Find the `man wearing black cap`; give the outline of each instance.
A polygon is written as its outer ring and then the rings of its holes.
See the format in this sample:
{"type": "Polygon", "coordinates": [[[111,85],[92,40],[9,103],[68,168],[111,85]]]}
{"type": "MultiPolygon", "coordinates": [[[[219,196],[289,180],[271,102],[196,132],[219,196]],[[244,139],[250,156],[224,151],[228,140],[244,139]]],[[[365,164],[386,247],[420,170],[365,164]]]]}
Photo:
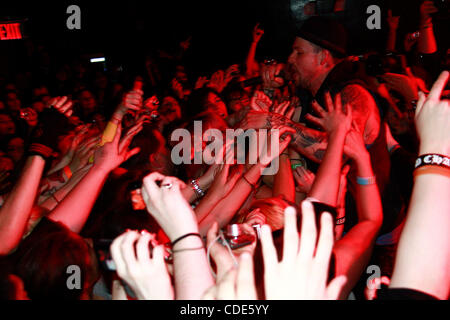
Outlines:
{"type": "MultiPolygon", "coordinates": [[[[297,88],[307,91],[309,97],[302,101],[302,116],[310,112],[310,103],[314,98],[321,106],[325,106],[325,93],[329,92],[333,98],[336,94],[340,93],[343,105],[349,105],[352,109],[352,116],[357,125],[364,134],[365,143],[371,155],[372,164],[378,186],[381,194],[389,181],[390,165],[389,154],[386,146],[384,128],[380,123],[380,112],[375,99],[363,81],[356,76],[357,65],[347,58],[347,50],[348,38],[345,28],[338,22],[329,18],[313,17],[306,21],[300,29],[294,42],[292,52],[289,57],[285,74],[296,84],[297,88]]],[[[272,113],[261,113],[250,111],[245,120],[247,126],[255,128],[268,128],[279,125],[287,125],[293,127],[296,131],[290,145],[302,154],[315,162],[321,162],[327,147],[327,136],[325,132],[313,129],[292,121],[283,116],[272,113]]],[[[358,240],[351,245],[347,253],[348,261],[336,261],[336,274],[352,275],[346,286],[343,298],[355,284],[367,263],[375,237],[379,229],[379,224],[374,222],[373,227],[368,219],[364,225],[360,224],[358,240]]],[[[268,68],[261,72],[265,88],[276,87],[279,81],[277,68],[268,68]]],[[[360,222],[353,208],[353,219],[350,219],[348,211],[345,227],[346,231],[360,222]]],[[[392,224],[388,223],[387,228],[392,228],[392,224]]]]}
{"type": "MultiPolygon", "coordinates": [[[[324,92],[330,92],[333,97],[338,93],[341,93],[343,105],[349,104],[352,108],[354,119],[364,134],[366,145],[372,145],[380,133],[380,115],[375,101],[372,95],[365,87],[365,83],[356,77],[356,65],[347,59],[347,51],[348,37],[347,32],[342,25],[333,19],[321,17],[314,17],[307,20],[299,30],[293,45],[293,50],[288,59],[287,69],[285,73],[287,77],[294,81],[298,88],[308,92],[310,96],[302,101],[303,110],[302,116],[310,112],[310,103],[313,98],[324,107],[324,92]]],[[[297,132],[290,146],[297,148],[300,153],[316,162],[321,162],[327,146],[325,133],[290,121],[276,114],[251,112],[247,117],[247,122],[255,127],[266,127],[278,124],[286,124],[294,127],[297,132]]],[[[262,71],[262,76],[265,88],[273,88],[282,84],[280,78],[276,76],[279,72],[279,68],[269,67],[262,71]]]]}

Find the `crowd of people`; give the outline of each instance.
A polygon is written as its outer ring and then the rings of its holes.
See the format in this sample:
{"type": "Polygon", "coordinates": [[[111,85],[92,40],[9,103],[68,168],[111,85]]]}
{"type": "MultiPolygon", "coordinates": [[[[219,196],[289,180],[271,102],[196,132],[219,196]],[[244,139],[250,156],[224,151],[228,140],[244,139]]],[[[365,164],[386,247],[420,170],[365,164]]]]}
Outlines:
{"type": "Polygon", "coordinates": [[[450,101],[448,97],[448,53],[437,47],[433,27],[434,2],[426,0],[420,7],[419,31],[406,37],[403,47],[396,46],[396,33],[400,17],[388,16],[389,32],[385,51],[353,56],[348,51],[349,40],[346,29],[335,18],[310,17],[298,30],[287,61],[256,60],[258,45],[265,31],[256,24],[246,60],[193,80],[182,59],[190,46],[190,38],[182,42],[178,54],[148,55],[139,74],[122,74],[119,69],[102,70],[78,60],[51,69],[42,48],[37,48],[33,68],[1,83],[0,101],[0,298],[15,300],[140,299],[144,300],[175,299],[448,299],[450,284],[450,199],[450,101]],[[251,139],[238,140],[249,131],[261,133],[255,146],[251,139]],[[204,155],[214,147],[214,162],[206,162],[204,155]],[[245,161],[237,161],[235,149],[243,149],[245,161]],[[223,141],[217,135],[232,131],[236,135],[223,141]],[[179,132],[189,132],[188,141],[183,140],[179,132]],[[266,170],[277,162],[275,173],[266,170]]]}

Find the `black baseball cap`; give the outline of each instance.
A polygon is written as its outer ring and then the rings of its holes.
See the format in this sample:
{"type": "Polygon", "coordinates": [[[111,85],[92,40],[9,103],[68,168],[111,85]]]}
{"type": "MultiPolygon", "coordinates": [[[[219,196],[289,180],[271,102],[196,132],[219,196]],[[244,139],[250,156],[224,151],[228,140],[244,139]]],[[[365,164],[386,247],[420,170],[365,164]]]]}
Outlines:
{"type": "Polygon", "coordinates": [[[328,17],[314,16],[305,21],[301,27],[297,30],[296,36],[304,39],[318,46],[328,50],[337,56],[342,58],[348,56],[348,33],[345,27],[341,23],[334,19],[328,17]]]}

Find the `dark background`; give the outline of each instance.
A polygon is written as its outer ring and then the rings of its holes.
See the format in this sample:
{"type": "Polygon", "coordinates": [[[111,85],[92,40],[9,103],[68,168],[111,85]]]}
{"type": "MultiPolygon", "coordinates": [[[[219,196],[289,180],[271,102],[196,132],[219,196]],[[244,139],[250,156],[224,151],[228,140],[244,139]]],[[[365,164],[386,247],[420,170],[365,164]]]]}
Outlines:
{"type": "MultiPolygon", "coordinates": [[[[45,45],[52,54],[53,63],[58,64],[71,57],[81,54],[104,53],[109,61],[127,65],[134,65],[147,50],[161,48],[169,52],[176,50],[179,42],[192,35],[192,44],[189,54],[191,66],[201,71],[244,62],[251,39],[251,31],[256,22],[261,22],[266,29],[258,50],[258,58],[271,57],[285,61],[290,51],[295,29],[301,22],[297,13],[291,9],[309,1],[299,0],[232,0],[138,1],[134,0],[118,1],[93,0],[49,1],[14,1],[2,0],[0,6],[0,21],[26,18],[25,35],[35,44],[40,43],[45,45]],[[66,21],[69,16],[65,11],[70,4],[78,4],[81,9],[81,30],[67,30],[66,21]]],[[[394,13],[401,14],[400,33],[412,32],[417,29],[420,0],[347,0],[345,13],[340,14],[350,31],[353,53],[358,54],[368,50],[383,50],[387,29],[384,19],[381,30],[367,30],[366,23],[368,16],[365,11],[370,4],[378,4],[382,9],[382,15],[387,16],[387,7],[393,7],[394,13]]],[[[27,40],[13,40],[0,42],[0,74],[7,74],[27,65],[27,40]]],[[[447,31],[449,26],[448,20],[435,21],[439,47],[448,47],[447,31]]],[[[317,5],[324,15],[333,4],[334,0],[318,0],[317,5]]]]}

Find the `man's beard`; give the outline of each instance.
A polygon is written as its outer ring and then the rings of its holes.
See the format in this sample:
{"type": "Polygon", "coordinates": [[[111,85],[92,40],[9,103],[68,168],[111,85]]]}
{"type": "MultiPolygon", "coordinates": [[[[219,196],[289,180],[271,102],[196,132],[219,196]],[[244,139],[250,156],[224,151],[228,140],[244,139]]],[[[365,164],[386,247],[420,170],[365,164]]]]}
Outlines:
{"type": "Polygon", "coordinates": [[[286,77],[285,77],[288,81],[292,81],[295,83],[296,87],[299,87],[304,89],[308,89],[308,85],[307,81],[304,81],[304,78],[298,70],[293,64],[288,64],[286,70],[286,77]]]}

